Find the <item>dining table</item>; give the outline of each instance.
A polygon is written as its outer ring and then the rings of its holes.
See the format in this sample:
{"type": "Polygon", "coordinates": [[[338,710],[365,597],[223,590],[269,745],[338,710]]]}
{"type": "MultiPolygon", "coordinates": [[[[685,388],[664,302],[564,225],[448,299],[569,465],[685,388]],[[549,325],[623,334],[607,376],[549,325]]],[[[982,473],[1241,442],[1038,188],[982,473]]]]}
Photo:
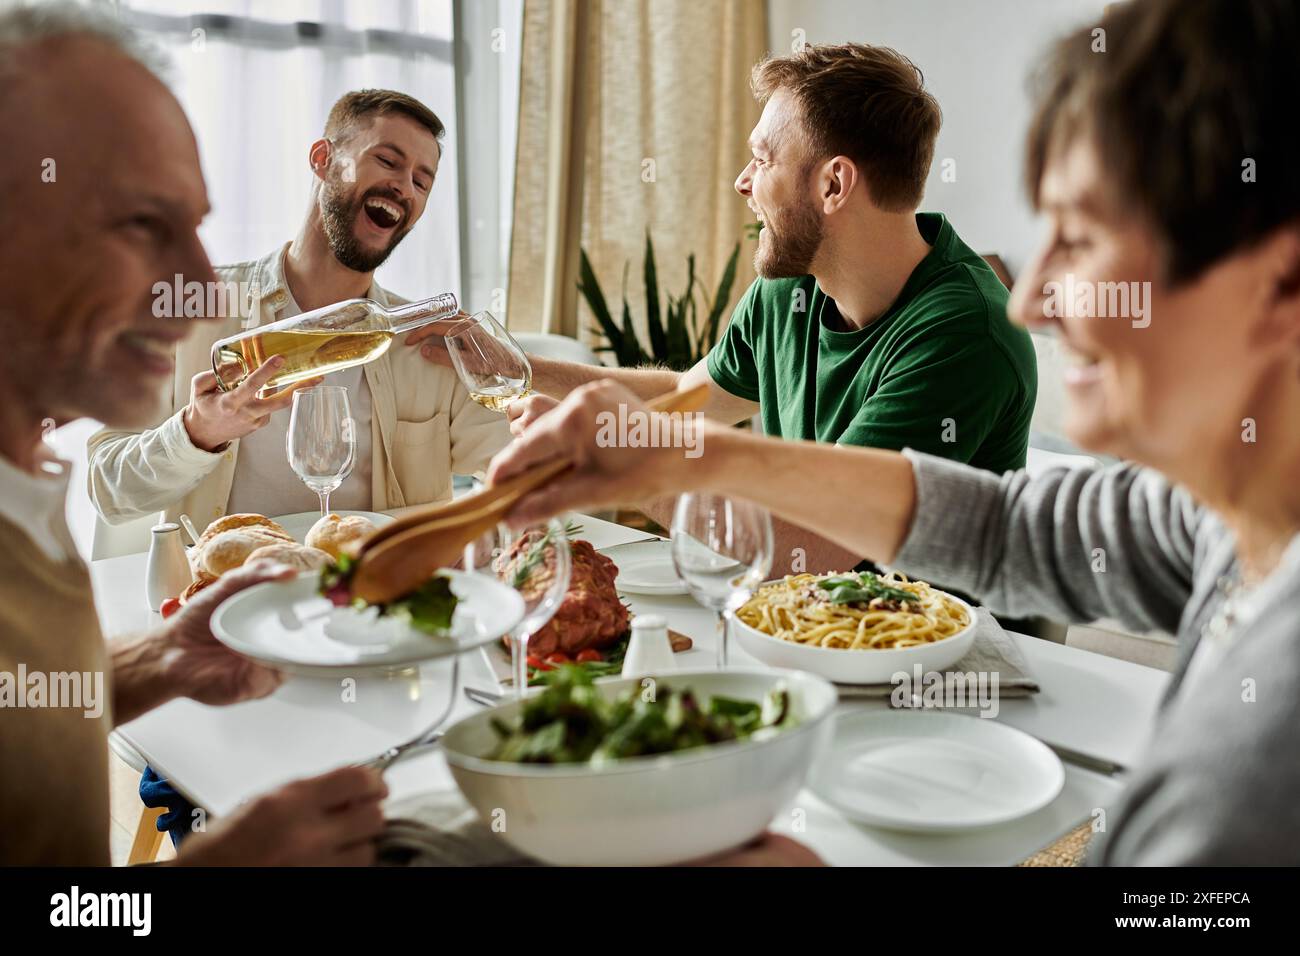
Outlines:
{"type": "MultiPolygon", "coordinates": [[[[291,676],[269,697],[231,706],[209,706],[185,698],[171,701],[113,731],[194,803],[216,819],[289,781],[368,759],[422,731],[450,706],[450,722],[477,711],[483,706],[451,688],[451,662],[445,658],[394,674],[343,679],[291,676]]],[[[1066,761],[1062,792],[1044,808],[1006,824],[959,832],[925,833],[895,831],[855,822],[805,788],[771,821],[771,829],[801,841],[832,865],[1009,865],[1020,862],[1085,822],[1104,825],[1105,813],[1124,785],[1124,773],[1107,773],[1066,761]]],[[[1022,634],[1010,633],[1040,691],[1033,695],[1000,701],[995,720],[1053,745],[1129,768],[1139,759],[1169,675],[1163,671],[1022,634]]],[[[147,606],[145,591],[146,554],[139,553],[92,561],[91,570],[101,624],[107,637],[140,632],[162,622],[147,606]]],[[[671,629],[693,638],[693,648],[676,655],[677,670],[706,670],[715,667],[715,614],[684,595],[626,595],[632,614],[661,614],[671,629]]],[[[457,788],[442,755],[433,747],[387,769],[390,803],[457,788]]],[[[655,538],[653,534],[587,515],[572,515],[596,550],[655,538]]],[[[482,648],[461,656],[460,684],[496,689],[496,679],[482,648]]],[[[891,705],[889,699],[854,699],[839,702],[836,715],[891,705]]],[[[728,666],[765,668],[732,642],[728,666]]]]}

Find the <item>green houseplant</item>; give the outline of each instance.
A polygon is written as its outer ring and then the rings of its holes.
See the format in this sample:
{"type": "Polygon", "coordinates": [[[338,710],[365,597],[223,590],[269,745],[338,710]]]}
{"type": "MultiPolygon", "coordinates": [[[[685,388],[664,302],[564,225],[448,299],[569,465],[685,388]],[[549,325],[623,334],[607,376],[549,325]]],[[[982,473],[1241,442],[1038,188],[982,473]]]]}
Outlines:
{"type": "Polygon", "coordinates": [[[627,291],[628,265],[624,267],[621,322],[615,322],[585,250],[581,250],[578,288],[599,325],[591,331],[603,337],[606,344],[595,351],[612,353],[620,366],[629,367],[647,364],[658,364],[677,371],[685,371],[698,362],[715,343],[722,314],[729,301],[735,277],[740,245],[736,243],[711,298],[696,275],[694,254],[687,255],[688,275],[685,289],[679,297],[667,294],[666,307],[662,309],[652,240],[647,229],[644,261],[645,315],[649,343],[641,343],[634,326],[627,291]]]}

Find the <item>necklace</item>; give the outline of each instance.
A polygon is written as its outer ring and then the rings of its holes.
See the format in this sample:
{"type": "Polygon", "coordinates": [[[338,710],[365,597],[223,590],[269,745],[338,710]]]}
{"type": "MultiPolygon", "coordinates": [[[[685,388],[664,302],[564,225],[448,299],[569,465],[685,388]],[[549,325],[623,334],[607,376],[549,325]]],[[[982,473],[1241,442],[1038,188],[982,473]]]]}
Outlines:
{"type": "Polygon", "coordinates": [[[1236,638],[1246,604],[1256,589],[1256,586],[1247,586],[1238,567],[1231,574],[1220,576],[1215,587],[1222,598],[1215,612],[1202,630],[1203,639],[1225,643],[1236,638]]]}

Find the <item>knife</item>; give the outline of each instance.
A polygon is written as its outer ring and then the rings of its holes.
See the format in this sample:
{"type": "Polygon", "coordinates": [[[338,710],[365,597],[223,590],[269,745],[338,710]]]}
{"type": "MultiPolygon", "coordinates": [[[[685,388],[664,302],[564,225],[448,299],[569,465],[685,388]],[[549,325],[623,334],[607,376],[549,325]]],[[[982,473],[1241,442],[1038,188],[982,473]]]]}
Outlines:
{"type": "Polygon", "coordinates": [[[1064,762],[1108,776],[1116,776],[1128,773],[1128,768],[1124,765],[1114,761],[1075,750],[1056,743],[1038,738],[1064,762]]]}

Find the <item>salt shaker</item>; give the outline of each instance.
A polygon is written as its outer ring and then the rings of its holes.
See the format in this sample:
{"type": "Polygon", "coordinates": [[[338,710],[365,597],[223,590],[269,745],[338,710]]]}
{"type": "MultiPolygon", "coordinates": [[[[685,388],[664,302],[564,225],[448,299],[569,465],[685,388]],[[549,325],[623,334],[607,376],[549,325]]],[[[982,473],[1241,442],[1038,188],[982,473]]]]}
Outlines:
{"type": "Polygon", "coordinates": [[[152,527],[152,538],[147,563],[146,587],[148,607],[156,613],[169,597],[178,597],[194,580],[182,540],[178,523],[167,522],[152,527]]]}
{"type": "Polygon", "coordinates": [[[638,677],[659,674],[674,669],[673,653],[665,619],[659,615],[648,614],[635,617],[632,622],[629,644],[625,654],[622,672],[622,677],[638,677]]]}

